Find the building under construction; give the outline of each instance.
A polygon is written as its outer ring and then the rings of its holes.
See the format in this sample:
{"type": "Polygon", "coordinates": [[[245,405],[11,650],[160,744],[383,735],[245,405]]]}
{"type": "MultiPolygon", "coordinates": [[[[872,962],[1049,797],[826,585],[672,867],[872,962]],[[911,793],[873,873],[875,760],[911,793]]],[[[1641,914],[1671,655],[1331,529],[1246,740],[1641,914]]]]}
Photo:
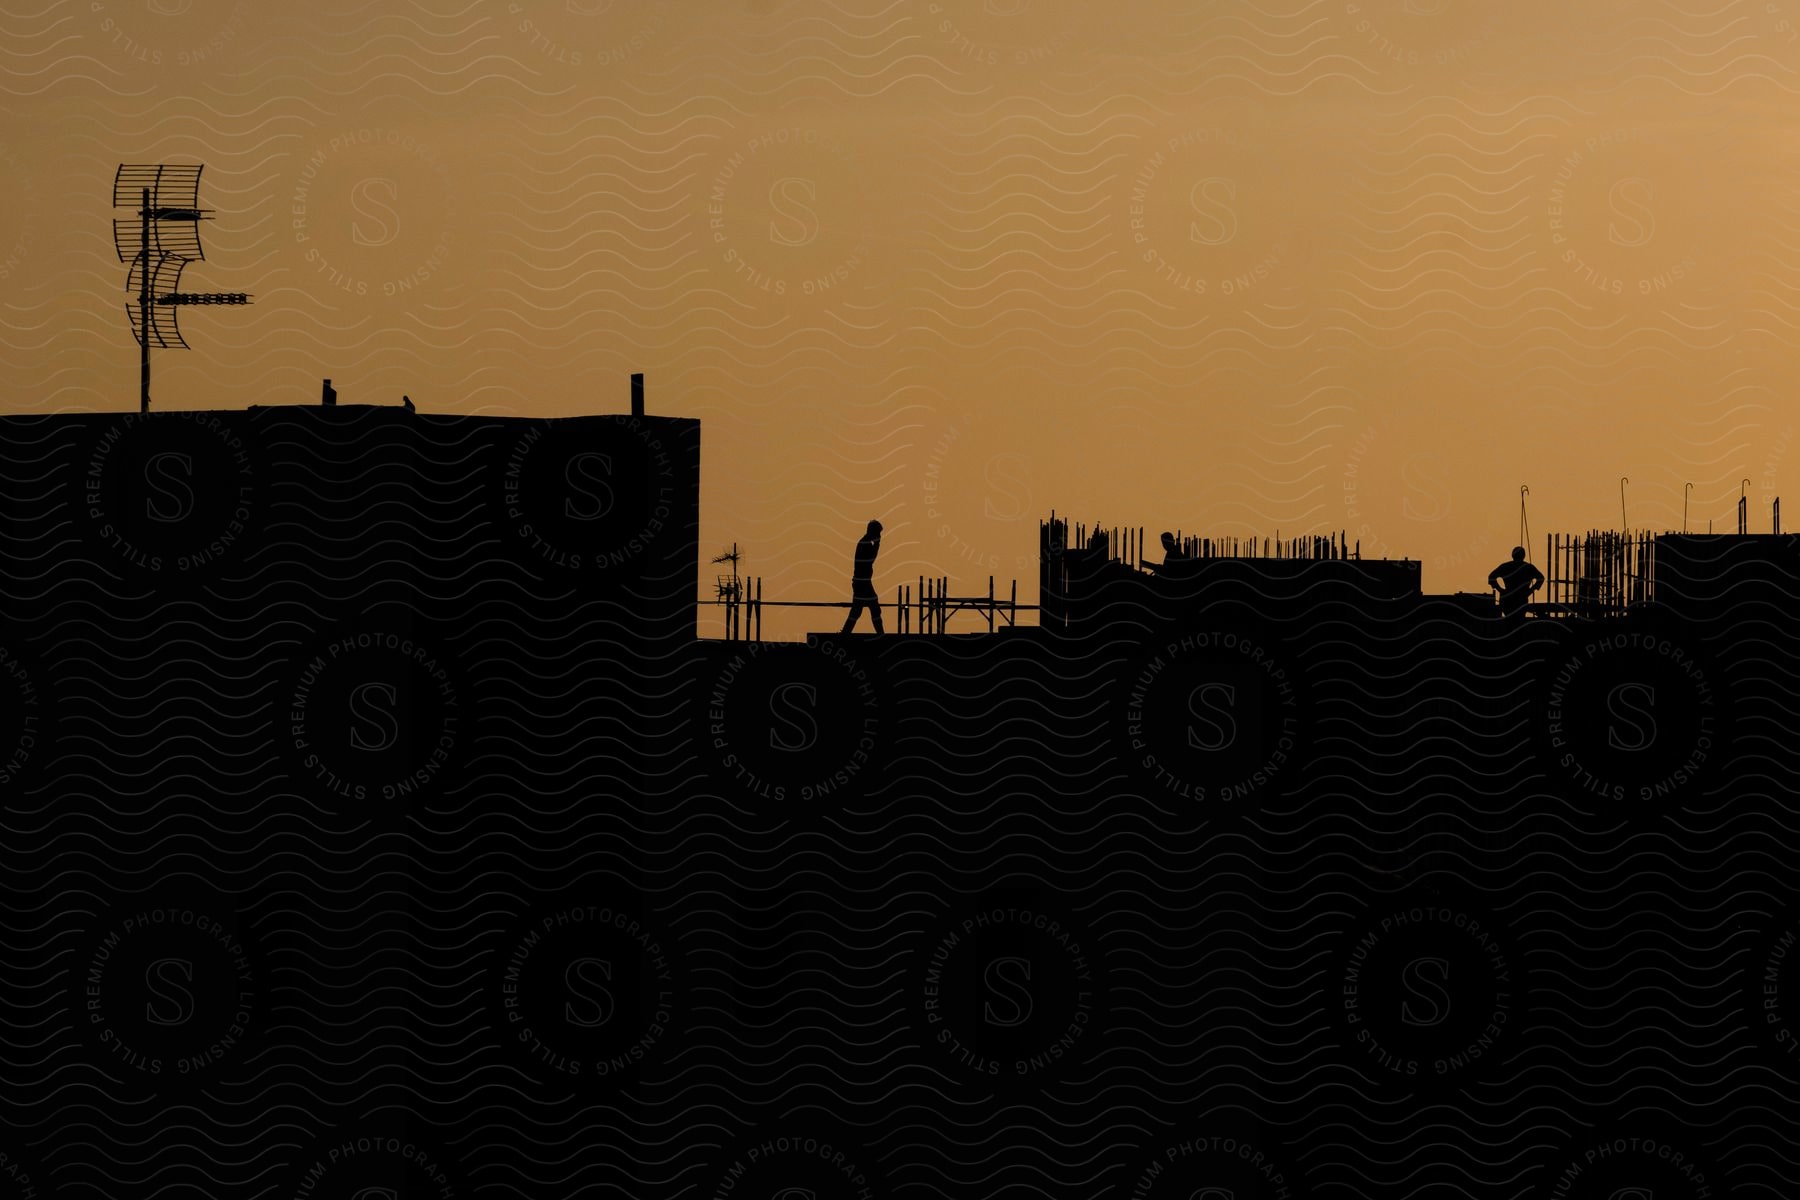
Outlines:
{"type": "Polygon", "coordinates": [[[550,1195],[570,1177],[666,1196],[776,1193],[861,1194],[828,1153],[883,1181],[868,1194],[994,1189],[991,1147],[966,1122],[1068,1151],[1054,1175],[1120,1196],[1153,1168],[1188,1193],[1272,1194],[1250,1147],[1300,1194],[1403,1194],[1429,1171],[1449,1189],[1549,1193],[1572,1161],[1596,1195],[1680,1192],[1681,1180],[1613,1171],[1613,1135],[1675,1146],[1716,1180],[1748,1169],[1774,1107],[1710,1121],[1730,1097],[1786,1095],[1792,1064],[1760,981],[1794,939],[1791,680],[1800,670],[1800,567],[1790,538],[1706,535],[1552,540],[1541,619],[1494,620],[1492,599],[1422,595],[1418,562],[1364,559],[1342,537],[1183,543],[1187,564],[1151,572],[1137,534],[1044,524],[1041,623],[953,637],[955,607],[1002,589],[916,584],[913,635],[772,642],[697,638],[699,423],[646,414],[640,388],[629,412],[548,420],[445,415],[351,402],[176,413],[0,416],[0,788],[10,1009],[0,1040],[0,1119],[52,1189],[153,1195],[180,1162],[218,1193],[445,1195],[489,1182],[550,1195]],[[234,1167],[190,1150],[262,1138],[267,1178],[234,1167]],[[1663,1124],[1608,1125],[1649,1078],[1663,1124]],[[543,1175],[503,1174],[532,1130],[544,1130],[543,1175]],[[1407,1113],[1428,1122],[1424,1139],[1393,1142],[1407,1113]]]}

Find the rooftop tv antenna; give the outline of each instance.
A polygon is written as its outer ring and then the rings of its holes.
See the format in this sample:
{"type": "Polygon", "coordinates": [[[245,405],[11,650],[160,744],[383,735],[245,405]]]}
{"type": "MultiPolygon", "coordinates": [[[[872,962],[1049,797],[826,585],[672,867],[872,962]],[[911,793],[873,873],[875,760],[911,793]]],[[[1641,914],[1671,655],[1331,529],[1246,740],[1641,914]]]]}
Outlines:
{"type": "Polygon", "coordinates": [[[150,346],[189,348],[180,333],[176,314],[180,306],[198,304],[248,304],[248,293],[184,293],[179,290],[180,275],[188,262],[205,259],[199,240],[199,221],[212,218],[197,204],[197,192],[203,164],[120,164],[113,187],[113,207],[137,210],[133,218],[113,220],[115,245],[121,262],[131,263],[125,290],[136,299],[125,304],[140,348],[141,412],[150,410],[150,346]]]}
{"type": "Polygon", "coordinates": [[[742,559],[735,541],[730,550],[714,557],[711,561],[715,564],[730,562],[732,574],[729,579],[722,575],[718,577],[719,599],[735,600],[741,596],[741,585],[738,573],[738,564],[742,559]]]}

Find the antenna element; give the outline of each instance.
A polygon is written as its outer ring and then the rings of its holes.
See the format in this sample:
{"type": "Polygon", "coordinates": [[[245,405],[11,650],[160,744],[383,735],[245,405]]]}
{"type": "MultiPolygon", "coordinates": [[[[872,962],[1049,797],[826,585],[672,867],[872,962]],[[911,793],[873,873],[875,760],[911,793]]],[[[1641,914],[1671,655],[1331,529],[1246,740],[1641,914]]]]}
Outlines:
{"type": "Polygon", "coordinates": [[[115,247],[121,262],[131,263],[125,289],[136,298],[125,305],[140,349],[140,410],[148,413],[150,402],[150,348],[153,343],[162,348],[188,348],[179,330],[178,308],[190,305],[243,305],[251,301],[248,293],[184,293],[179,290],[180,275],[188,262],[205,259],[199,240],[199,221],[212,218],[196,202],[202,164],[121,164],[114,178],[113,207],[137,210],[133,219],[113,219],[115,247]]]}

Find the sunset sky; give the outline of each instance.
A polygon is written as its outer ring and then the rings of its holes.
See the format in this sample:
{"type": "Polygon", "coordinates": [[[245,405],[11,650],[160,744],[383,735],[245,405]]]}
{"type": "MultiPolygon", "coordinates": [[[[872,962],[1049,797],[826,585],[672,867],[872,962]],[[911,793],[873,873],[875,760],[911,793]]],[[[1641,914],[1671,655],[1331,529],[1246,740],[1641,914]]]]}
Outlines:
{"type": "MultiPolygon", "coordinates": [[[[184,288],[253,292],[253,307],[184,313],[191,349],[156,356],[158,409],[314,403],[328,375],[345,403],[397,403],[404,391],[425,411],[548,416],[626,410],[630,371],[647,373],[649,411],[703,421],[702,553],[737,542],[771,598],[845,597],[853,544],[871,516],[888,531],[875,577],[884,599],[922,573],[981,591],[990,572],[1036,600],[1036,521],[1053,510],[1084,521],[1240,537],[1345,531],[1366,555],[1421,558],[1428,592],[1474,589],[1519,539],[1519,486],[1528,484],[1533,558],[1548,534],[1621,524],[1649,529],[1690,527],[1732,529],[1741,489],[1757,532],[1792,479],[1800,217],[1800,2],[1464,0],[841,0],[315,0],[303,6],[220,0],[5,0],[0,5],[0,342],[8,412],[135,410],[136,362],[111,235],[110,181],[119,162],[205,162],[201,202],[218,210],[184,288]]],[[[815,610],[769,631],[835,626],[815,610]]]]}

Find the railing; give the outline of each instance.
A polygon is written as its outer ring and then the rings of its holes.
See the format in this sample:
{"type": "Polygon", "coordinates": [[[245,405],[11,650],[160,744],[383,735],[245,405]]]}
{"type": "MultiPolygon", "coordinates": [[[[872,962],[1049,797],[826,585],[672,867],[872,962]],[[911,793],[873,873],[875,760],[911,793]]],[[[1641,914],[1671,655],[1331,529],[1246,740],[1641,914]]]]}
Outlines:
{"type": "MultiPolygon", "coordinates": [[[[1092,571],[1101,562],[1120,563],[1139,572],[1149,565],[1159,577],[1170,571],[1164,558],[1148,565],[1144,554],[1165,554],[1162,544],[1148,545],[1144,527],[1092,527],[1057,516],[1053,510],[1048,520],[1039,523],[1040,625],[1066,630],[1071,618],[1071,564],[1082,563],[1080,570],[1092,571]]],[[[1345,530],[1319,535],[1256,537],[1209,537],[1187,534],[1178,529],[1172,531],[1178,556],[1188,560],[1182,569],[1207,570],[1209,564],[1232,562],[1280,562],[1279,575],[1309,570],[1310,564],[1332,561],[1361,564],[1360,541],[1351,542],[1345,530]]]]}
{"type": "MultiPolygon", "coordinates": [[[[987,633],[996,632],[1001,626],[1016,627],[1018,612],[1037,612],[1040,606],[1018,603],[1016,580],[1011,583],[1008,595],[998,595],[994,576],[989,575],[987,595],[959,596],[950,594],[948,577],[917,577],[916,584],[899,586],[893,608],[896,615],[896,633],[946,635],[950,618],[965,611],[985,620],[987,633]]],[[[855,601],[768,600],[763,597],[763,579],[759,576],[745,576],[735,593],[696,602],[724,607],[724,641],[762,641],[763,607],[851,609],[855,601]]]]}
{"type": "MultiPolygon", "coordinates": [[[[1179,552],[1189,559],[1256,558],[1360,561],[1360,540],[1352,543],[1344,530],[1323,535],[1301,535],[1283,539],[1277,531],[1274,537],[1205,537],[1172,531],[1179,552]]],[[[1145,566],[1146,538],[1144,527],[1090,527],[1079,523],[1073,524],[1053,512],[1047,522],[1040,522],[1040,554],[1045,554],[1053,548],[1060,551],[1083,550],[1104,545],[1110,559],[1138,568],[1145,566]]],[[[1160,542],[1149,550],[1152,555],[1161,551],[1160,542]]]]}
{"type": "Polygon", "coordinates": [[[1544,600],[1527,606],[1532,615],[1602,617],[1622,615],[1630,605],[1652,600],[1655,538],[1649,531],[1625,532],[1593,530],[1584,535],[1547,535],[1544,600]]]}

